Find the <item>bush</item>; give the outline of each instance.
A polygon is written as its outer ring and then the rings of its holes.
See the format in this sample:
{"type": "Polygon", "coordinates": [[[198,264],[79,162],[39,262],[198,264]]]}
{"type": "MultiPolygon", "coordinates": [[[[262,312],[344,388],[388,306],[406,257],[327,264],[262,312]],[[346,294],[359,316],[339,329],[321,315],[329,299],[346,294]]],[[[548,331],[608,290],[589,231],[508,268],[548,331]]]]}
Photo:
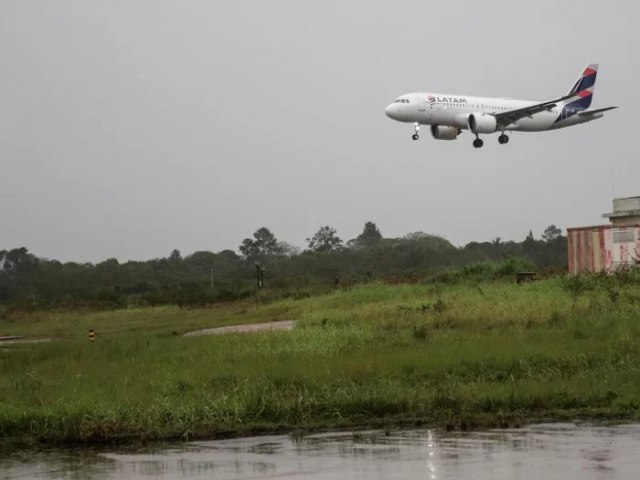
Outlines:
{"type": "Polygon", "coordinates": [[[469,265],[463,267],[460,273],[462,279],[475,281],[488,280],[492,280],[512,276],[521,271],[535,271],[536,267],[532,262],[523,258],[510,258],[506,260],[495,262],[486,261],[469,265]]]}

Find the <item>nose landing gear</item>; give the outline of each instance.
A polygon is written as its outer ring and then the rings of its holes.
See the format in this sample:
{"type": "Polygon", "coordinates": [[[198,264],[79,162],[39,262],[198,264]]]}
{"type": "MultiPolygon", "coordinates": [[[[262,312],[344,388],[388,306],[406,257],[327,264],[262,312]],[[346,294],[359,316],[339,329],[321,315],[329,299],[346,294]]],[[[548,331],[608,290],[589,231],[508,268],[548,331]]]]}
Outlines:
{"type": "Polygon", "coordinates": [[[415,132],[412,136],[412,138],[414,141],[419,139],[419,133],[420,127],[418,123],[416,123],[418,122],[414,123],[414,128],[415,132]]]}

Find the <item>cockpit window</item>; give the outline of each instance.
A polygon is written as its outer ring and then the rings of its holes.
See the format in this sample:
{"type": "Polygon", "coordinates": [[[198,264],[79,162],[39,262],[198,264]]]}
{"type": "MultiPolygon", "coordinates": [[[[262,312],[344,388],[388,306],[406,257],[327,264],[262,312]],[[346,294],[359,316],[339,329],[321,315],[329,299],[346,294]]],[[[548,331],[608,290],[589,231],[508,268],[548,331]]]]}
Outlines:
{"type": "Polygon", "coordinates": [[[393,102],[395,103],[409,103],[409,100],[407,99],[398,99],[393,102]]]}

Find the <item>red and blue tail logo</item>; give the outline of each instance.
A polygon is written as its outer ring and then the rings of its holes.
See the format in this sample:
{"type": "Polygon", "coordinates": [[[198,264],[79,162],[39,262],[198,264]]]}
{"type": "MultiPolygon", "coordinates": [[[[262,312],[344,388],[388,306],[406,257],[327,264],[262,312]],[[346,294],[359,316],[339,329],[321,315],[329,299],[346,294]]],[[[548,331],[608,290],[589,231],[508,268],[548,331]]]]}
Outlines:
{"type": "Polygon", "coordinates": [[[595,82],[598,68],[598,64],[590,64],[585,69],[572,88],[567,94],[576,96],[570,100],[563,106],[562,111],[556,122],[563,120],[577,113],[590,107],[592,101],[595,82]]]}
{"type": "Polygon", "coordinates": [[[571,105],[575,109],[587,109],[591,104],[596,77],[598,68],[598,64],[590,64],[585,69],[582,75],[578,80],[570,92],[580,97],[580,98],[572,102],[567,106],[571,105]]]}

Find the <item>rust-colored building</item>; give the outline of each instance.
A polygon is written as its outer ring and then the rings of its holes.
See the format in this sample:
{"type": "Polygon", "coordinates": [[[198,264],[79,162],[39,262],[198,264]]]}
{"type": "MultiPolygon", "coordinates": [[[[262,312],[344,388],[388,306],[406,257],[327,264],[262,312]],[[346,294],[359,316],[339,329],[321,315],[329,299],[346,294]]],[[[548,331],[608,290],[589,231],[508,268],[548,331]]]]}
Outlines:
{"type": "Polygon", "coordinates": [[[582,272],[610,272],[622,267],[626,267],[640,264],[640,196],[614,199],[612,213],[603,214],[603,218],[610,218],[611,224],[607,225],[573,228],[567,229],[568,245],[568,266],[570,274],[576,274],[582,272]]]}
{"type": "Polygon", "coordinates": [[[619,226],[608,225],[574,228],[567,229],[568,245],[568,265],[569,273],[574,274],[582,272],[611,272],[621,267],[637,265],[640,263],[640,224],[619,226]]]}

